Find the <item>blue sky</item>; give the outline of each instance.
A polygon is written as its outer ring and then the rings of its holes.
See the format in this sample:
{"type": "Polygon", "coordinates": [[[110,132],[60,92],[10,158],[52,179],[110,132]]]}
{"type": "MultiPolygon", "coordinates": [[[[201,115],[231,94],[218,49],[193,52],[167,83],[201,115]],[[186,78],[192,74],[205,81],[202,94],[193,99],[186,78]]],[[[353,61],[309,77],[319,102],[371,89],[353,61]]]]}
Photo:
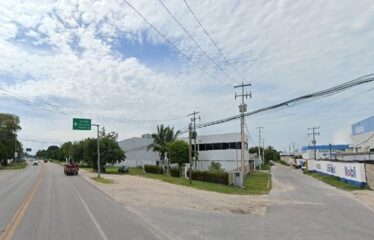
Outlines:
{"type": "MultiPolygon", "coordinates": [[[[201,50],[173,19],[157,0],[129,2],[181,52],[179,52],[154,30],[128,6],[124,2],[113,0],[70,0],[66,1],[29,1],[22,3],[11,1],[0,1],[0,112],[11,112],[20,116],[23,129],[19,133],[21,138],[36,141],[24,142],[25,146],[35,149],[48,146],[48,142],[75,140],[94,135],[94,132],[72,132],[71,127],[72,117],[87,117],[113,131],[119,132],[120,140],[155,131],[156,125],[162,123],[173,125],[177,129],[185,128],[189,120],[186,115],[195,110],[200,111],[203,122],[229,117],[238,113],[238,101],[234,99],[235,90],[233,86],[244,80],[251,83],[252,99],[246,100],[250,111],[336,85],[373,72],[374,52],[374,3],[370,0],[355,2],[350,0],[316,1],[202,1],[187,0],[194,13],[220,49],[240,75],[227,63],[195,20],[182,0],[161,0],[199,45],[201,50]]],[[[257,142],[256,126],[263,126],[266,143],[281,150],[294,142],[298,148],[309,143],[306,128],[320,125],[321,133],[317,140],[320,144],[337,143],[350,143],[350,125],[374,114],[372,93],[373,85],[369,84],[348,90],[337,95],[250,117],[247,121],[250,138],[257,142]]],[[[234,121],[199,130],[201,134],[209,134],[239,131],[239,121],[234,121]]]]}

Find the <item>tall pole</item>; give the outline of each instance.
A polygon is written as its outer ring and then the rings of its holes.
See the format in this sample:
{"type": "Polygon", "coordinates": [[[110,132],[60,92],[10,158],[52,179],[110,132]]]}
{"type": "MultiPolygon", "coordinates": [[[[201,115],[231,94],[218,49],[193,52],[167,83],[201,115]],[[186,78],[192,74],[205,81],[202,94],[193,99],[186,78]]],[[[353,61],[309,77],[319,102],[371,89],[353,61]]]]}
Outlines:
{"type": "Polygon", "coordinates": [[[263,138],[262,141],[263,150],[262,153],[263,154],[262,157],[263,161],[265,161],[265,155],[264,157],[265,151],[265,143],[264,145],[265,138],[263,138]]]}
{"type": "Polygon", "coordinates": [[[99,128],[99,124],[91,124],[92,126],[96,126],[97,128],[97,168],[98,178],[100,178],[100,139],[99,128]]]}
{"type": "Polygon", "coordinates": [[[192,123],[190,123],[189,126],[189,165],[190,163],[189,170],[189,174],[190,184],[192,184],[192,150],[191,146],[192,142],[191,140],[192,136],[192,123]]]}
{"type": "Polygon", "coordinates": [[[318,131],[319,127],[311,127],[313,128],[308,128],[308,131],[313,131],[310,133],[308,132],[308,136],[312,136],[313,138],[312,143],[314,147],[314,160],[316,160],[316,143],[315,136],[318,135],[318,137],[320,133],[316,131],[317,129],[318,131]]]}
{"type": "Polygon", "coordinates": [[[193,124],[193,132],[192,137],[194,140],[194,158],[195,166],[195,170],[197,170],[197,159],[198,161],[197,154],[198,154],[197,147],[197,139],[196,124],[196,120],[199,119],[200,121],[200,116],[197,117],[196,115],[200,113],[195,111],[194,112],[188,115],[188,116],[192,116],[191,121],[193,124]]]}
{"type": "Polygon", "coordinates": [[[258,156],[260,161],[259,168],[261,171],[261,167],[263,160],[261,157],[261,129],[264,127],[260,126],[255,128],[259,130],[259,135],[258,150],[258,156]]]}
{"type": "Polygon", "coordinates": [[[240,88],[242,89],[242,93],[240,94],[236,94],[235,92],[235,100],[237,97],[241,97],[241,104],[239,105],[239,109],[241,116],[240,115],[241,125],[241,166],[242,178],[244,175],[244,118],[245,118],[244,114],[247,110],[247,106],[244,101],[244,98],[248,98],[249,96],[251,99],[251,93],[244,93],[244,88],[247,86],[251,86],[251,84],[245,84],[243,83],[241,84],[233,87],[236,88],[240,88]]]}

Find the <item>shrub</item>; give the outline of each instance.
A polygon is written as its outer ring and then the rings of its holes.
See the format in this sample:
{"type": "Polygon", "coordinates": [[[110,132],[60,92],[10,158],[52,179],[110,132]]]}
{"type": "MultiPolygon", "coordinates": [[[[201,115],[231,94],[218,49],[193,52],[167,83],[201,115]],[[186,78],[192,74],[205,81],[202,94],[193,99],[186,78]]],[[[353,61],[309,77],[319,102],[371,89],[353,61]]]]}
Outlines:
{"type": "Polygon", "coordinates": [[[163,174],[163,168],[161,166],[151,165],[144,165],[144,171],[148,173],[161,174],[163,174]]]}
{"type": "MultiPolygon", "coordinates": [[[[207,182],[218,183],[226,185],[229,185],[229,175],[227,172],[221,171],[213,171],[215,172],[209,171],[192,171],[192,180],[204,181],[207,182]]],[[[189,173],[188,171],[188,175],[189,177],[189,173]]]]}
{"type": "Polygon", "coordinates": [[[180,177],[180,172],[179,168],[170,168],[169,171],[171,176],[174,177],[180,177]]]}
{"type": "Polygon", "coordinates": [[[218,162],[212,161],[209,166],[208,169],[213,172],[214,171],[222,171],[221,164],[218,162]]]}

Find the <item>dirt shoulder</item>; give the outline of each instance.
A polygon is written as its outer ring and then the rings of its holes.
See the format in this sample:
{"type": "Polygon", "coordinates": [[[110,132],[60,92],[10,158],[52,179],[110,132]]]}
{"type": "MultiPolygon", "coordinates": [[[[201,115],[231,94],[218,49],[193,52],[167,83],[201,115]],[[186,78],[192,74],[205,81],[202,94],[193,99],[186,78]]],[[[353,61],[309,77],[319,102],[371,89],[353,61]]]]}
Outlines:
{"type": "Polygon", "coordinates": [[[204,211],[213,212],[251,214],[264,215],[266,210],[268,199],[267,195],[239,195],[225,194],[194,189],[195,188],[186,187],[167,183],[157,180],[135,176],[125,175],[103,175],[103,177],[113,180],[113,184],[103,184],[97,183],[90,178],[97,175],[93,173],[84,170],[80,170],[81,176],[101,189],[115,200],[122,203],[127,206],[156,207],[165,207],[179,209],[189,209],[199,211],[204,211]]]}

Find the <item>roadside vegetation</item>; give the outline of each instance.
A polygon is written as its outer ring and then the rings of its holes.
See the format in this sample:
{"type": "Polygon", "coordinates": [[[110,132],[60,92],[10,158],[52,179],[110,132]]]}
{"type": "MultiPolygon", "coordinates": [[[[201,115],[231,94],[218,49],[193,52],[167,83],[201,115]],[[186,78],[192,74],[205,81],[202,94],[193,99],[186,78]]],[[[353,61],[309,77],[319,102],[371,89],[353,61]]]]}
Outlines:
{"type": "Polygon", "coordinates": [[[270,176],[268,173],[260,172],[255,172],[251,175],[246,178],[245,188],[243,189],[216,183],[206,182],[199,181],[195,180],[190,185],[189,179],[169,176],[165,175],[149,173],[145,173],[141,168],[129,168],[129,175],[138,176],[159,180],[169,183],[190,187],[202,190],[210,191],[229,194],[238,194],[242,195],[251,194],[267,194],[271,188],[271,183],[268,188],[268,180],[270,176]]]}
{"type": "Polygon", "coordinates": [[[98,178],[100,177],[92,177],[90,178],[97,182],[105,184],[112,184],[113,182],[113,180],[104,178],[102,177],[98,178]]]}
{"type": "Polygon", "coordinates": [[[1,166],[0,164],[0,170],[11,170],[22,169],[26,168],[28,164],[24,161],[20,161],[22,162],[13,162],[11,163],[6,166],[1,166]]]}
{"type": "MultiPolygon", "coordinates": [[[[66,158],[67,159],[80,164],[80,167],[90,167],[96,171],[97,169],[97,139],[93,138],[88,138],[83,140],[75,142],[66,142],[60,146],[53,145],[48,147],[46,150],[40,150],[36,152],[36,157],[40,159],[48,159],[53,162],[60,164],[65,162],[66,158]]],[[[106,171],[105,167],[107,163],[114,164],[112,163],[120,162],[125,160],[125,155],[124,151],[120,148],[117,141],[118,137],[118,133],[112,132],[106,133],[105,128],[102,128],[100,132],[100,167],[102,172],[106,171]]]]}
{"type": "Polygon", "coordinates": [[[340,178],[335,176],[322,175],[316,172],[306,172],[304,173],[324,182],[330,185],[340,189],[349,191],[358,190],[367,190],[370,188],[366,187],[360,187],[356,186],[340,181],[340,178]]]}
{"type": "Polygon", "coordinates": [[[17,159],[23,159],[23,150],[22,143],[18,141],[17,136],[17,131],[21,130],[19,117],[15,115],[6,113],[0,113],[0,166],[8,166],[9,159],[14,159],[15,150],[18,155],[17,159]]]}

